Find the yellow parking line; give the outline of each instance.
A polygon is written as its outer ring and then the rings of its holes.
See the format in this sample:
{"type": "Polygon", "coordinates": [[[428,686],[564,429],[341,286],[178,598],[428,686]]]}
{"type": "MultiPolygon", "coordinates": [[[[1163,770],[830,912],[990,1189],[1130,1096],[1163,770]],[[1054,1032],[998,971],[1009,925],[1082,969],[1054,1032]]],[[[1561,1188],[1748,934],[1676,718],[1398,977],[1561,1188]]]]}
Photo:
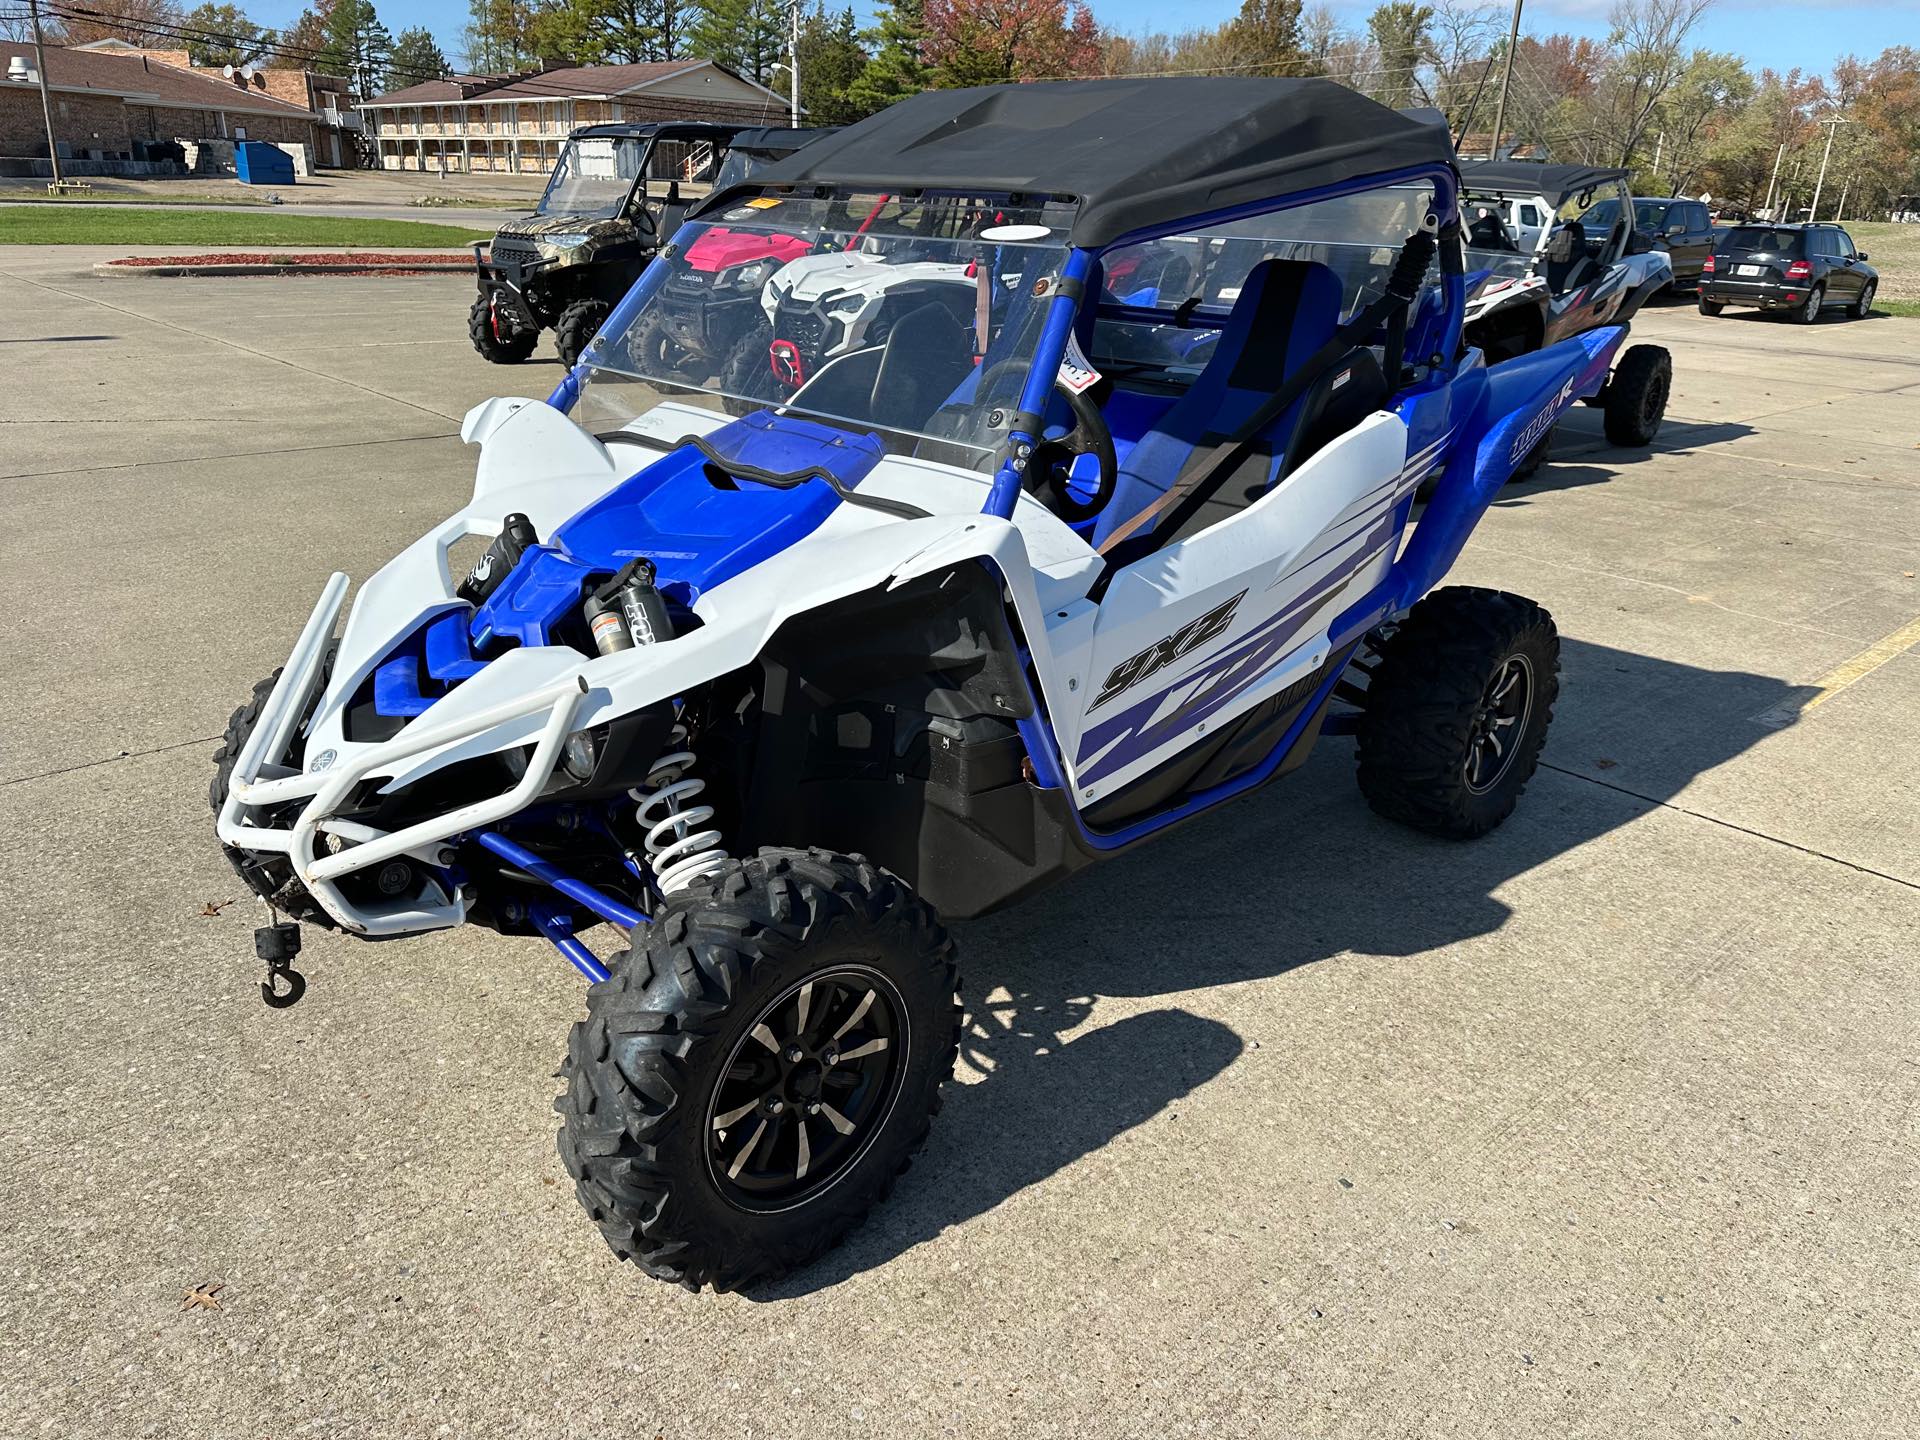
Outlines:
{"type": "Polygon", "coordinates": [[[1920,618],[1916,618],[1849,659],[1825,676],[1814,682],[1803,697],[1785,701],[1752,717],[1754,722],[1770,728],[1783,728],[1862,678],[1920,643],[1920,618]]]}

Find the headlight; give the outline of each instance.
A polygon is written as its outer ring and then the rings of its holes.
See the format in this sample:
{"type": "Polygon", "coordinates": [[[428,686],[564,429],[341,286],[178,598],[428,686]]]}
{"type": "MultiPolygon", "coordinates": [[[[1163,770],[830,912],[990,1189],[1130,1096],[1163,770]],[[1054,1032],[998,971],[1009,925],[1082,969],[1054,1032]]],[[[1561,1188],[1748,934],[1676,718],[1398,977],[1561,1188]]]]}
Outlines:
{"type": "Polygon", "coordinates": [[[867,304],[867,297],[858,291],[846,293],[833,299],[828,306],[829,312],[838,315],[849,315],[858,313],[867,304]]]}
{"type": "Polygon", "coordinates": [[[774,269],[772,261],[762,261],[742,267],[732,282],[734,287],[741,290],[758,289],[774,269]]]}
{"type": "Polygon", "coordinates": [[[598,738],[592,730],[584,730],[570,734],[564,746],[562,764],[568,775],[578,781],[584,782],[591,778],[598,758],[598,738]]]}
{"type": "Polygon", "coordinates": [[[586,244],[590,237],[585,233],[570,233],[541,236],[542,243],[558,248],[570,248],[586,244]]]}

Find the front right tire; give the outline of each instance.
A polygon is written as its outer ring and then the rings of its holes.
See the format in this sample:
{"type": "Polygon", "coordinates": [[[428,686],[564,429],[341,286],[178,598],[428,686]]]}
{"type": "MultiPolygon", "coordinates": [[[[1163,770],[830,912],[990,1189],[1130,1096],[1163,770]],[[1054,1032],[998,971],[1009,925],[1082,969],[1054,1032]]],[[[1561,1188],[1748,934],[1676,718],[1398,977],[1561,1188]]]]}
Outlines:
{"type": "Polygon", "coordinates": [[[475,300],[469,312],[469,336],[476,352],[491,363],[500,364],[518,363],[528,359],[538,342],[538,332],[512,328],[509,324],[498,322],[492,296],[483,291],[475,300]]]}
{"type": "Polygon", "coordinates": [[[582,1204],[616,1254],[662,1280],[725,1291],[765,1282],[812,1261],[843,1237],[889,1189],[926,1137],[957,1054],[960,1022],[956,949],[930,907],[898,879],[863,859],[820,851],[766,850],[669,899],[588,994],[587,1018],[573,1027],[561,1076],[559,1152],[582,1204]]]}

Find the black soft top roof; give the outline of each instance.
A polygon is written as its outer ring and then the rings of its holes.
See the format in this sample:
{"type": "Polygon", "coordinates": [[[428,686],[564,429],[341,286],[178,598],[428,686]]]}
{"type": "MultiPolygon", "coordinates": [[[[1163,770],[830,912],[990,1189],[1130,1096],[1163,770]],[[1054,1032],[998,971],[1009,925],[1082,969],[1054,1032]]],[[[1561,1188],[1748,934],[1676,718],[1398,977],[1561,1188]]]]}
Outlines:
{"type": "Polygon", "coordinates": [[[921,92],[770,167],[754,178],[757,185],[826,185],[1071,195],[1081,201],[1070,239],[1080,246],[1101,246],[1132,232],[1316,187],[1423,165],[1451,165],[1454,158],[1446,131],[1401,114],[1321,78],[1173,77],[1051,82],[921,92]]]}
{"type": "Polygon", "coordinates": [[[1560,201],[1609,181],[1627,179],[1627,170],[1579,165],[1559,165],[1517,160],[1499,161],[1462,161],[1459,166],[1464,185],[1469,192],[1527,193],[1546,197],[1557,206],[1560,201]]]}
{"type": "Polygon", "coordinates": [[[741,130],[731,138],[730,148],[775,155],[785,156],[823,137],[836,133],[837,127],[794,128],[768,127],[741,130]]]}

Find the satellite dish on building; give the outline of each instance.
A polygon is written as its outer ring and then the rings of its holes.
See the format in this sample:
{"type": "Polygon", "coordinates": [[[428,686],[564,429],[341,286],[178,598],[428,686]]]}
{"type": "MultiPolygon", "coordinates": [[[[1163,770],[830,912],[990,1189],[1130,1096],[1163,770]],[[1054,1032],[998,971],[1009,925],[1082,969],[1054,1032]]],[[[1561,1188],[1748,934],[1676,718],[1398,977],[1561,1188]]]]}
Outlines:
{"type": "Polygon", "coordinates": [[[253,63],[248,63],[241,68],[239,72],[240,77],[245,81],[250,83],[257,73],[253,63]]]}
{"type": "Polygon", "coordinates": [[[231,64],[227,64],[222,67],[223,78],[233,79],[236,72],[235,67],[231,64]]]}

